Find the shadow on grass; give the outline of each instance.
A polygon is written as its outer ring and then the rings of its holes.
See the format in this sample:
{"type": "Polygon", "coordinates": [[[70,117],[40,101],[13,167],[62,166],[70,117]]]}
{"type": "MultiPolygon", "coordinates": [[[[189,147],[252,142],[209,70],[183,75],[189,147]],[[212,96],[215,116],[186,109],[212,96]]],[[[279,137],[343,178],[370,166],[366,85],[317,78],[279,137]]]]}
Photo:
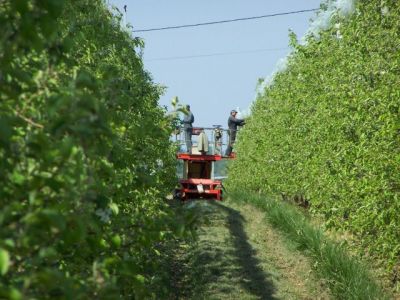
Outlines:
{"type": "Polygon", "coordinates": [[[265,273],[259,265],[260,262],[255,255],[255,251],[248,241],[248,238],[243,226],[244,220],[243,216],[237,211],[231,208],[229,208],[218,203],[215,204],[227,213],[229,229],[233,239],[233,243],[237,260],[241,269],[242,279],[240,281],[244,288],[250,293],[262,299],[276,299],[273,295],[275,291],[275,288],[271,280],[267,279],[270,275],[265,273]]]}
{"type": "Polygon", "coordinates": [[[271,275],[264,272],[260,266],[260,262],[255,255],[255,251],[250,244],[246,233],[244,229],[244,217],[237,211],[227,207],[217,202],[208,202],[210,210],[205,211],[210,223],[202,226],[203,237],[191,250],[186,253],[186,259],[187,263],[185,267],[187,275],[183,282],[184,288],[183,295],[181,292],[179,299],[205,299],[206,295],[210,296],[214,299],[225,299],[236,290],[242,296],[242,292],[252,298],[263,299],[277,299],[274,295],[276,290],[270,277],[271,275]],[[228,229],[230,236],[226,236],[226,229],[228,229]]]}

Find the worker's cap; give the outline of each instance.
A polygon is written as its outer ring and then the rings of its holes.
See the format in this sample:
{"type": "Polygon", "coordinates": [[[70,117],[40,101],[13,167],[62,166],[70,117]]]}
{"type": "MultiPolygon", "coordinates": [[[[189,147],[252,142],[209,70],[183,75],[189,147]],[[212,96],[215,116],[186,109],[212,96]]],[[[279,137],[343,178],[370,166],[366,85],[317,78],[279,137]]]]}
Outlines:
{"type": "Polygon", "coordinates": [[[237,113],[237,111],[235,110],[231,110],[231,113],[237,113]]]}

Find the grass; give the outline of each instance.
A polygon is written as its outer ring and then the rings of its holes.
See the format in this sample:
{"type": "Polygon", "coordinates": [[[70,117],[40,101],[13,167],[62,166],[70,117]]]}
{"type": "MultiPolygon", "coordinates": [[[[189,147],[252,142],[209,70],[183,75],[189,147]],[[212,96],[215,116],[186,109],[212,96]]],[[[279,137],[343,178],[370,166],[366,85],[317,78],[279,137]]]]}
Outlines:
{"type": "Polygon", "coordinates": [[[199,229],[199,240],[195,243],[184,245],[177,254],[181,267],[181,278],[175,299],[239,299],[234,297],[240,297],[240,299],[274,299],[275,288],[270,275],[260,268],[258,258],[254,255],[254,251],[248,240],[247,234],[243,228],[244,223],[242,215],[237,211],[228,207],[221,205],[216,202],[200,201],[194,204],[202,212],[204,219],[199,229]]]}
{"type": "Polygon", "coordinates": [[[190,206],[194,205],[197,211],[201,213],[203,219],[198,228],[198,241],[194,243],[182,243],[175,253],[176,258],[172,273],[177,275],[173,279],[175,293],[168,299],[242,299],[246,300],[255,299],[332,299],[325,283],[315,278],[309,260],[302,257],[299,251],[287,246],[286,239],[282,238],[274,228],[269,223],[265,222],[265,213],[252,205],[243,205],[230,201],[217,202],[216,201],[193,201],[190,206]]]}
{"type": "Polygon", "coordinates": [[[326,238],[322,230],[314,227],[309,223],[302,213],[290,204],[254,194],[249,194],[241,192],[235,192],[230,194],[233,201],[249,203],[264,211],[267,215],[267,219],[273,226],[281,231],[292,241],[296,243],[298,248],[310,257],[311,257],[319,275],[327,281],[333,295],[338,299],[387,299],[379,285],[372,280],[369,272],[366,266],[354,258],[348,255],[344,247],[326,238]]]}

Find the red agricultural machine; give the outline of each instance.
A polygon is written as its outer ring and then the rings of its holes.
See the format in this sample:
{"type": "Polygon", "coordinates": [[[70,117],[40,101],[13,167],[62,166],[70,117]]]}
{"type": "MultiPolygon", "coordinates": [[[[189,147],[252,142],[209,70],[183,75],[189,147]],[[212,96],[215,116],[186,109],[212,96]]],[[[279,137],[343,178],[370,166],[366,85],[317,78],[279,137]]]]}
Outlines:
{"type": "Polygon", "coordinates": [[[235,157],[234,152],[229,156],[222,155],[229,141],[228,130],[222,129],[221,126],[215,126],[212,128],[193,128],[192,133],[192,139],[193,145],[190,153],[183,151],[183,147],[187,151],[185,144],[185,135],[183,129],[174,137],[179,146],[179,150],[177,154],[179,186],[175,191],[175,197],[182,200],[195,199],[211,199],[222,200],[223,188],[222,182],[226,175],[226,167],[228,160],[235,157]]]}

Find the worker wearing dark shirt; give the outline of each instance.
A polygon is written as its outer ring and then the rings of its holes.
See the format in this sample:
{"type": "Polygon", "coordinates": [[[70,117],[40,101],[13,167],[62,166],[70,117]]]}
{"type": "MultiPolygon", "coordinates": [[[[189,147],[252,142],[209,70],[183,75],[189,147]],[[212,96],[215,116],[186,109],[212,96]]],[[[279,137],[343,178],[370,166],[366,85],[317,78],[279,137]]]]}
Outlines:
{"type": "Polygon", "coordinates": [[[187,151],[190,155],[192,152],[192,132],[193,128],[192,125],[194,121],[194,116],[190,110],[190,106],[188,105],[186,106],[187,114],[186,113],[183,120],[183,124],[185,135],[185,140],[187,151]]]}
{"type": "Polygon", "coordinates": [[[232,110],[228,119],[228,125],[229,143],[225,153],[225,156],[230,156],[232,152],[233,146],[235,142],[237,131],[238,126],[242,126],[245,125],[245,120],[236,118],[237,112],[236,110],[232,110]]]}

